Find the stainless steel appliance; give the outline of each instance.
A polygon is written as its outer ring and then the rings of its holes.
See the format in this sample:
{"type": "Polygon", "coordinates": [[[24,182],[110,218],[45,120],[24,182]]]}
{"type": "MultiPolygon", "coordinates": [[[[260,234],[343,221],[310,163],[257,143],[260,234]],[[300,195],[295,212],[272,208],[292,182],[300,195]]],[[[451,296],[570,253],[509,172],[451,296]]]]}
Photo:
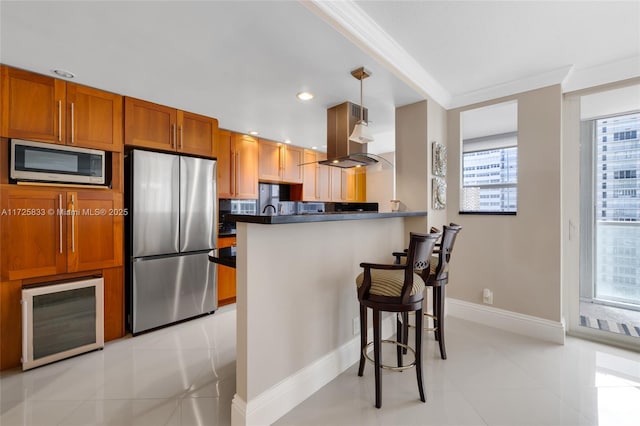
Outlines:
{"type": "Polygon", "coordinates": [[[22,289],[22,369],[26,370],[62,359],[104,347],[104,318],[103,289],[104,283],[102,277],[92,277],[84,280],[52,283],[22,289]]]}
{"type": "Polygon", "coordinates": [[[10,178],[18,180],[106,185],[105,171],[106,153],[100,150],[89,149],[16,139],[12,139],[10,146],[10,178]]]}
{"type": "Polygon", "coordinates": [[[129,239],[127,246],[130,262],[128,270],[128,317],[130,329],[134,334],[214,311],[217,307],[216,286],[216,267],[209,262],[207,253],[216,247],[217,229],[216,196],[216,161],[133,149],[127,157],[128,199],[130,210],[127,232],[129,239]]]}

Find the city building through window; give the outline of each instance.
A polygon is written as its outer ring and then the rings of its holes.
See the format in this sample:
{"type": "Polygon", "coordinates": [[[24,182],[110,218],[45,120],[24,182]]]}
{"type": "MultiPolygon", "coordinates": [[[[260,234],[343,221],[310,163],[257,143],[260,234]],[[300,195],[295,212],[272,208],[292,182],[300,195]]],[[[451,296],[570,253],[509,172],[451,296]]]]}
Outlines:
{"type": "Polygon", "coordinates": [[[461,113],[462,127],[462,182],[460,211],[467,213],[501,213],[512,214],[517,212],[517,184],[518,168],[517,127],[517,102],[513,101],[467,111],[461,113]]]}

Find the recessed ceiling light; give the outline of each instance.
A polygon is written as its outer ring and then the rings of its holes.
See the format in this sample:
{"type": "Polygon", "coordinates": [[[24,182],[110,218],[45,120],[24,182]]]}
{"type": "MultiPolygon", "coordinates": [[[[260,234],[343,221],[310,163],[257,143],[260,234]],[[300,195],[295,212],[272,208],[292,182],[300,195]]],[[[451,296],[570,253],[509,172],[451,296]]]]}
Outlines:
{"type": "Polygon", "coordinates": [[[61,77],[70,79],[75,77],[75,75],[71,72],[65,70],[59,69],[56,69],[52,70],[53,73],[61,77]]]}
{"type": "Polygon", "coordinates": [[[287,139],[286,139],[283,141],[287,144],[291,144],[292,142],[291,140],[287,139]]]}
{"type": "Polygon", "coordinates": [[[312,93],[308,92],[300,92],[296,95],[298,99],[305,101],[313,99],[314,95],[312,93]]]}
{"type": "Polygon", "coordinates": [[[316,146],[312,146],[311,149],[316,150],[317,150],[317,147],[316,146]]]}
{"type": "Polygon", "coordinates": [[[259,132],[252,130],[253,131],[249,131],[249,134],[253,136],[255,136],[259,135],[259,132]]]}

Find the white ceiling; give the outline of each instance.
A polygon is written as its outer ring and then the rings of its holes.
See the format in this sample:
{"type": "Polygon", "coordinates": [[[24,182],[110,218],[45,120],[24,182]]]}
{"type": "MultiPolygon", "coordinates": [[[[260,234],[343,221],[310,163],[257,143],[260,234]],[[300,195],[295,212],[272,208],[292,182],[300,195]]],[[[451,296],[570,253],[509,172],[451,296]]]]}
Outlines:
{"type": "Polygon", "coordinates": [[[359,82],[349,75],[352,69],[363,65],[372,71],[372,77],[364,81],[364,104],[370,111],[371,129],[381,136],[368,147],[372,153],[393,151],[394,108],[432,97],[446,107],[459,106],[549,84],[562,83],[568,90],[640,75],[640,1],[469,2],[433,1],[302,2],[288,1],[110,2],[0,1],[0,62],[46,74],[56,67],[75,72],[77,82],[219,118],[221,127],[243,132],[256,129],[263,137],[275,140],[291,139],[295,145],[323,148],[326,137],[326,108],[346,100],[359,102],[359,82]],[[307,89],[317,96],[306,104],[296,99],[295,93],[307,89]]]}

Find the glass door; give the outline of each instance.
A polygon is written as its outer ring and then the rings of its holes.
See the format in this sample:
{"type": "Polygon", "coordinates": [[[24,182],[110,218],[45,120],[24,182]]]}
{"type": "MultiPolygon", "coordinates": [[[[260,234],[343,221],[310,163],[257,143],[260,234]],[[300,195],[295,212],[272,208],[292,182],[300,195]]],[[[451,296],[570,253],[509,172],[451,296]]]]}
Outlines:
{"type": "Polygon", "coordinates": [[[579,325],[596,333],[612,333],[640,340],[640,112],[626,112],[582,120],[581,128],[581,255],[579,325]]]}

